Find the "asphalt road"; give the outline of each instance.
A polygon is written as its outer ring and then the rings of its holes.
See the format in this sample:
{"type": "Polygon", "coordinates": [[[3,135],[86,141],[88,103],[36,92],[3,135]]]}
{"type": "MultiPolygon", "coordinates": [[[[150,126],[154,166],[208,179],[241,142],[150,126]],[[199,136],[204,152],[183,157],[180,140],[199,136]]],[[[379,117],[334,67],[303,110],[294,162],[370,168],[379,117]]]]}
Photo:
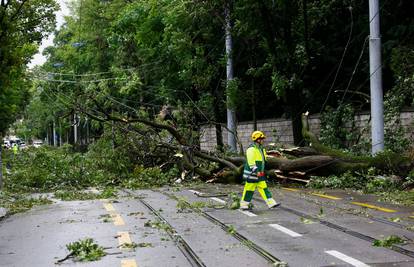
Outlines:
{"type": "Polygon", "coordinates": [[[256,192],[254,201],[255,206],[251,212],[225,208],[229,192],[241,192],[242,187],[231,185],[203,185],[190,188],[165,188],[154,190],[121,191],[117,199],[85,201],[56,201],[52,204],[35,208],[28,212],[4,218],[0,221],[0,266],[57,266],[56,262],[68,255],[67,244],[85,238],[93,238],[108,254],[99,261],[82,263],[70,258],[58,264],[64,266],[120,266],[124,267],[145,266],[281,266],[286,263],[290,266],[414,266],[414,233],[410,228],[414,223],[414,208],[378,203],[375,197],[341,191],[315,192],[285,188],[272,189],[276,199],[282,202],[281,208],[269,210],[256,192]],[[402,237],[407,243],[388,248],[372,246],[373,242],[392,235],[402,237]],[[121,244],[136,244],[136,248],[124,248],[121,244]]]}

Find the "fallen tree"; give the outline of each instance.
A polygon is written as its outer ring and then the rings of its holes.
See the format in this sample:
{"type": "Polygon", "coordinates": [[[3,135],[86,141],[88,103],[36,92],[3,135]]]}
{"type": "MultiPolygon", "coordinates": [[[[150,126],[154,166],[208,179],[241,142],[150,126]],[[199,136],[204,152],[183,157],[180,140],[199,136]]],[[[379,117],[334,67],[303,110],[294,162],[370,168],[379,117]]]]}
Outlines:
{"type": "MultiPolygon", "coordinates": [[[[311,175],[327,176],[333,174],[339,174],[350,171],[365,171],[373,167],[385,173],[393,173],[404,178],[413,168],[413,161],[409,157],[389,152],[380,153],[374,157],[370,156],[357,156],[327,147],[320,143],[314,134],[309,130],[307,114],[303,114],[302,119],[303,129],[302,133],[309,146],[289,149],[282,149],[278,152],[276,157],[269,157],[266,167],[270,178],[284,181],[290,180],[306,182],[311,175]]],[[[169,153],[156,153],[154,148],[153,153],[163,158],[165,162],[173,162],[178,165],[183,173],[189,173],[204,181],[212,181],[229,183],[241,181],[241,175],[245,158],[240,155],[226,156],[222,153],[209,152],[200,150],[198,145],[191,142],[192,138],[187,138],[183,135],[183,131],[187,133],[185,129],[178,129],[177,126],[165,121],[152,120],[135,116],[123,117],[98,108],[99,114],[81,108],[77,109],[93,119],[103,122],[111,121],[128,126],[128,129],[144,136],[149,135],[138,125],[144,125],[154,130],[151,134],[167,131],[173,141],[166,142],[167,138],[158,136],[156,149],[163,149],[169,153]]]]}

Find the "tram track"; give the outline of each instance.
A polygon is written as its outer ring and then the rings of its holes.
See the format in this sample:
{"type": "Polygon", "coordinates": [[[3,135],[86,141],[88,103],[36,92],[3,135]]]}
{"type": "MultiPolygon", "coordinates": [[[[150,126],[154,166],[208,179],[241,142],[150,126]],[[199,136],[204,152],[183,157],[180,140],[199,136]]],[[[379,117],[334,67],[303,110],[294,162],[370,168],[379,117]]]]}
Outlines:
{"type": "MultiPolygon", "coordinates": [[[[282,263],[282,261],[261,247],[233,229],[231,229],[232,231],[232,236],[235,238],[254,252],[261,257],[265,259],[271,264],[276,265],[274,264],[282,263]]],[[[216,218],[212,216],[206,212],[201,210],[197,211],[205,218],[209,221],[217,225],[222,228],[225,232],[229,232],[230,228],[230,227],[216,218]]],[[[170,198],[176,198],[176,197],[168,193],[160,191],[155,191],[161,193],[169,197],[170,198]]]]}
{"type": "Polygon", "coordinates": [[[340,208],[331,204],[327,202],[321,202],[308,197],[303,197],[303,194],[300,198],[313,204],[328,208],[339,209],[343,211],[351,214],[357,216],[364,218],[368,218],[371,220],[391,226],[402,229],[406,229],[407,226],[396,222],[390,221],[386,219],[381,218],[377,218],[371,215],[368,215],[362,216],[358,213],[350,212],[351,211],[347,208],[340,208]]]}
{"type": "MultiPolygon", "coordinates": [[[[331,228],[349,235],[371,243],[371,244],[379,240],[370,236],[364,234],[328,221],[315,216],[310,215],[295,209],[281,205],[279,208],[285,211],[310,220],[317,221],[322,225],[331,228]]],[[[407,256],[413,258],[414,258],[414,251],[406,249],[397,245],[393,244],[386,248],[407,256]]],[[[373,217],[369,217],[369,219],[374,221],[401,229],[405,229],[405,226],[400,224],[383,219],[373,217]]],[[[197,192],[195,195],[202,198],[206,197],[210,197],[210,195],[205,193],[197,192]]],[[[259,198],[254,196],[254,200],[261,202],[264,202],[259,198]]],[[[328,205],[322,205],[322,206],[327,207],[331,207],[328,205]]],[[[212,194],[215,195],[224,195],[222,194],[212,194]]],[[[304,199],[308,201],[310,199],[304,199]]]]}
{"type": "MultiPolygon", "coordinates": [[[[272,265],[281,264],[282,261],[246,237],[234,230],[231,226],[227,225],[214,216],[203,210],[190,208],[212,223],[220,227],[224,231],[228,233],[231,227],[232,236],[256,254],[264,259],[272,265]]],[[[378,241],[378,239],[354,230],[306,213],[288,206],[282,206],[278,208],[294,215],[319,222],[320,224],[335,230],[365,241],[371,243],[378,241]]],[[[206,266],[201,260],[190,246],[185,241],[182,237],[175,233],[173,240],[177,240],[177,244],[181,246],[180,250],[181,250],[188,260],[193,266],[206,266]]],[[[386,248],[414,259],[414,251],[402,247],[394,244],[386,248]]],[[[143,199],[139,199],[139,201],[155,214],[160,220],[169,225],[170,225],[162,216],[143,199]]],[[[151,190],[164,195],[171,199],[177,200],[179,198],[174,194],[159,190],[151,190]]],[[[384,220],[378,219],[377,222],[400,228],[400,226],[388,222],[384,220]]],[[[211,197],[210,194],[199,193],[194,195],[201,198],[211,197]]],[[[212,194],[215,196],[225,196],[221,194],[212,194]]],[[[255,197],[254,200],[262,201],[255,197]]]]}
{"type": "MultiPolygon", "coordinates": [[[[191,265],[195,267],[207,267],[197,254],[185,240],[180,236],[172,225],[155,209],[147,202],[141,198],[136,199],[142,204],[149,210],[163,223],[168,226],[172,230],[166,232],[169,236],[174,242],[178,248],[191,265]]],[[[123,189],[124,192],[130,195],[137,195],[129,190],[123,189]]]]}
{"type": "MultiPolygon", "coordinates": [[[[257,255],[261,257],[267,261],[270,265],[275,266],[288,266],[275,256],[258,245],[251,240],[241,234],[234,229],[204,211],[196,209],[198,210],[196,212],[206,219],[210,222],[218,226],[227,234],[231,231],[231,235],[237,240],[257,255]]],[[[192,266],[206,266],[197,254],[185,240],[180,236],[172,225],[155,209],[147,202],[141,198],[136,199],[145,206],[162,222],[169,226],[172,231],[169,235],[192,266]]],[[[171,199],[177,200],[176,196],[163,191],[157,190],[151,190],[164,195],[171,199]]],[[[135,193],[128,190],[123,191],[131,195],[135,195],[135,193]]]]}
{"type": "MultiPolygon", "coordinates": [[[[348,228],[328,221],[312,215],[307,214],[298,210],[283,205],[278,208],[290,213],[310,220],[317,221],[321,224],[330,228],[344,233],[357,238],[370,242],[371,244],[379,240],[377,239],[354,230],[348,228]]],[[[394,244],[387,248],[399,253],[405,255],[409,257],[414,258],[414,251],[409,250],[394,244]]],[[[395,224],[389,223],[384,220],[377,219],[376,222],[384,223],[397,227],[395,224]]],[[[254,197],[255,201],[262,201],[261,199],[254,197]]],[[[375,220],[372,218],[369,219],[375,220]]]]}

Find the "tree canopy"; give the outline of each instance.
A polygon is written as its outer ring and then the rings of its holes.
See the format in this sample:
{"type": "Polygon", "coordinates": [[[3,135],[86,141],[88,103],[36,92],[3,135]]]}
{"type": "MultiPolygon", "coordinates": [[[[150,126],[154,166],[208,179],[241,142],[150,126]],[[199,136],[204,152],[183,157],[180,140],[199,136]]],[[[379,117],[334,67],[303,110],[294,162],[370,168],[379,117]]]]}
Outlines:
{"type": "MultiPolygon", "coordinates": [[[[235,104],[238,121],[283,117],[292,119],[295,144],[302,144],[300,116],[302,112],[320,113],[328,108],[348,104],[356,110],[368,109],[369,105],[365,97],[369,90],[368,41],[369,28],[368,2],[360,0],[324,0],[230,1],[232,12],[234,47],[235,81],[226,90],[225,81],[226,57],[224,47],[224,10],[228,1],[185,1],[171,0],[121,1],[78,0],[72,2],[72,13],[63,26],[56,34],[55,45],[45,50],[48,60],[35,76],[40,79],[36,84],[40,99],[45,105],[46,113],[51,114],[44,122],[51,122],[57,118],[72,118],[83,110],[95,114],[117,114],[125,117],[144,113],[154,115],[164,108],[185,111],[187,122],[185,129],[196,130],[201,123],[225,121],[226,98],[235,104]]],[[[414,24],[410,11],[414,7],[411,0],[380,1],[381,28],[383,45],[384,90],[386,94],[402,87],[409,91],[412,87],[413,43],[414,24]]],[[[403,93],[404,99],[399,99],[399,106],[412,105],[412,95],[403,93]]],[[[98,134],[104,129],[96,125],[98,134]]]]}
{"type": "Polygon", "coordinates": [[[31,86],[30,82],[27,78],[25,71],[27,65],[33,56],[37,51],[39,45],[44,37],[53,30],[55,23],[55,17],[54,12],[57,10],[58,6],[54,0],[1,0],[0,5],[0,88],[0,133],[4,133],[12,122],[14,122],[19,111],[23,110],[24,104],[29,100],[28,90],[31,86]]]}

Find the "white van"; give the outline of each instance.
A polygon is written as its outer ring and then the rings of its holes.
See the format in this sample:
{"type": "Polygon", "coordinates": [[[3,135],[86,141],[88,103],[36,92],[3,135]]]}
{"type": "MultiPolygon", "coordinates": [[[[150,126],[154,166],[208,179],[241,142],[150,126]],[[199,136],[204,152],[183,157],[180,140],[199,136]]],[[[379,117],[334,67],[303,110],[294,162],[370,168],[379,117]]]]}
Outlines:
{"type": "Polygon", "coordinates": [[[33,143],[33,147],[36,147],[37,148],[43,145],[43,141],[41,140],[34,140],[33,143]]]}

